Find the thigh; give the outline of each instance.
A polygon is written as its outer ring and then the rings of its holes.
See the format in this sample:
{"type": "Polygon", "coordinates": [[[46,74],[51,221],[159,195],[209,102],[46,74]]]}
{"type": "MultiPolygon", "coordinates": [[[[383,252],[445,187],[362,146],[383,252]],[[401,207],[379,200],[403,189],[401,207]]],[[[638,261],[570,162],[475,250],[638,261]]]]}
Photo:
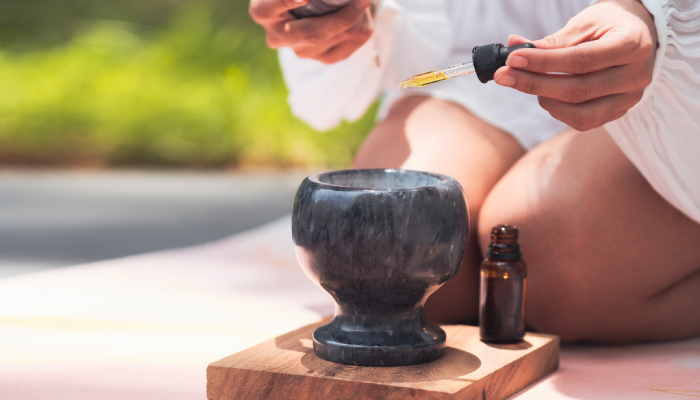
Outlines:
{"type": "Polygon", "coordinates": [[[533,329],[558,333],[566,340],[586,340],[616,342],[681,338],[700,334],[700,226],[670,205],[656,193],[621,151],[602,127],[588,132],[567,132],[538,147],[524,157],[500,180],[486,200],[480,218],[480,232],[484,246],[488,228],[496,223],[511,223],[520,226],[524,258],[528,264],[528,322],[533,329]]]}
{"type": "Polygon", "coordinates": [[[455,178],[462,184],[471,210],[476,212],[491,188],[515,161],[525,153],[522,147],[507,133],[488,124],[472,114],[460,105],[447,101],[421,96],[415,96],[402,99],[393,106],[386,119],[379,124],[370,135],[359,151],[354,164],[354,168],[399,168],[428,171],[446,174],[455,178]]]}
{"type": "Polygon", "coordinates": [[[476,322],[478,302],[478,267],[480,259],[476,230],[477,217],[484,199],[493,186],[509,168],[525,151],[509,134],[486,123],[455,103],[427,97],[408,97],[396,103],[390,111],[386,119],[377,126],[360,149],[354,164],[354,168],[400,168],[433,172],[449,175],[458,180],[463,187],[469,206],[471,219],[469,249],[458,274],[440,290],[431,296],[426,307],[426,312],[430,320],[443,323],[476,322]]]}

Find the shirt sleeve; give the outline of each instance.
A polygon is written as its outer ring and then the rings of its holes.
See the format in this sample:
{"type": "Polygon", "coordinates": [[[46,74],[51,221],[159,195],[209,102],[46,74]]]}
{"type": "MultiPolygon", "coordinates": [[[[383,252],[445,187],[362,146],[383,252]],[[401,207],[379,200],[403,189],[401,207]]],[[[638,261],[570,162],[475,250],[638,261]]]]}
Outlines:
{"type": "Polygon", "coordinates": [[[381,0],[378,4],[374,20],[375,28],[373,36],[346,60],[330,65],[326,65],[313,60],[299,59],[291,48],[280,48],[279,57],[285,82],[289,90],[288,102],[294,115],[301,119],[317,130],[330,130],[344,120],[354,121],[361,117],[372,103],[384,92],[401,80],[418,73],[434,68],[446,59],[451,49],[452,35],[451,24],[446,11],[446,0],[404,0],[400,5],[394,0],[381,0]]]}
{"type": "Polygon", "coordinates": [[[676,208],[700,224],[700,2],[695,0],[643,0],[643,4],[653,16],[658,34],[658,44],[652,83],[646,88],[642,100],[623,117],[605,125],[614,140],[657,192],[676,208]]]}

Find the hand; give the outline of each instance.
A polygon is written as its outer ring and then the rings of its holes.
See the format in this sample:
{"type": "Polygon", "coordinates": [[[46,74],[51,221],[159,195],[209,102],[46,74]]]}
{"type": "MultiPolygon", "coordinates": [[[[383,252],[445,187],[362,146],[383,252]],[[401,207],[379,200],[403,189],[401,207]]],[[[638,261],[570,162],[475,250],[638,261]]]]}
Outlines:
{"type": "MultiPolygon", "coordinates": [[[[590,130],[621,117],[633,106],[641,100],[645,88],[651,83],[656,49],[656,30],[651,16],[641,3],[634,0],[605,0],[592,5],[570,20],[562,30],[543,39],[531,42],[538,48],[517,50],[510,55],[505,66],[496,71],[495,81],[500,85],[514,88],[522,92],[538,96],[539,104],[555,118],[580,131],[590,130]],[[551,72],[562,72],[567,74],[547,74],[551,72]]],[[[509,46],[530,42],[512,34],[509,40],[509,46]]]]}
{"type": "Polygon", "coordinates": [[[369,39],[372,33],[371,21],[367,10],[372,0],[356,0],[335,12],[325,16],[297,19],[287,11],[307,4],[309,0],[251,0],[249,11],[253,19],[265,28],[267,35],[267,43],[271,48],[288,47],[292,48],[300,58],[307,58],[316,60],[327,64],[331,64],[345,59],[369,39]]]}

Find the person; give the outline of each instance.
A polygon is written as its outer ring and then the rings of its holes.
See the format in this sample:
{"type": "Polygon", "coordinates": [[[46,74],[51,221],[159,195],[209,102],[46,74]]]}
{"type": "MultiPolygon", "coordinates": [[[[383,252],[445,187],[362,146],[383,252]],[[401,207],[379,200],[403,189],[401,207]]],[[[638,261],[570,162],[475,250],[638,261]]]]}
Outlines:
{"type": "Polygon", "coordinates": [[[626,342],[675,339],[700,335],[700,172],[700,2],[688,0],[602,0],[590,5],[590,0],[510,0],[488,1],[438,0],[384,0],[372,5],[369,0],[358,0],[329,15],[295,20],[287,11],[305,4],[308,0],[250,0],[250,14],[266,31],[269,46],[280,49],[280,59],[290,92],[289,101],[294,113],[318,129],[329,129],[344,119],[357,119],[377,97],[382,97],[378,122],[355,157],[354,168],[400,168],[439,172],[456,178],[464,188],[472,217],[469,249],[458,274],[427,301],[426,314],[434,321],[445,323],[476,323],[478,302],[478,267],[489,241],[490,228],[502,222],[517,225],[521,232],[520,243],[528,267],[527,319],[530,329],[558,334],[566,341],[626,342]],[[469,76],[417,89],[398,91],[393,85],[414,74],[470,60],[472,47],[501,41],[507,36],[509,46],[533,40],[537,48],[514,51],[495,75],[495,83],[483,85],[469,76]]]}

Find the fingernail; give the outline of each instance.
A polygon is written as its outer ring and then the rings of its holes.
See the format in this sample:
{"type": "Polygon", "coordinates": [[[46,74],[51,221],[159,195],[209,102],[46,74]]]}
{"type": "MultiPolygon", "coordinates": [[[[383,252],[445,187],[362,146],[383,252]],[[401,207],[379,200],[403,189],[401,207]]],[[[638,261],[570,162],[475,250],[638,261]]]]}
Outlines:
{"type": "Polygon", "coordinates": [[[294,3],[298,4],[302,4],[306,1],[304,0],[293,0],[294,3]]]}
{"type": "Polygon", "coordinates": [[[511,55],[506,61],[506,65],[510,67],[517,68],[521,68],[519,69],[526,68],[528,65],[528,60],[524,57],[515,55],[511,55]]]}
{"type": "Polygon", "coordinates": [[[514,86],[516,81],[514,77],[512,75],[506,74],[502,74],[494,81],[498,84],[503,86],[510,87],[514,86]]]}

